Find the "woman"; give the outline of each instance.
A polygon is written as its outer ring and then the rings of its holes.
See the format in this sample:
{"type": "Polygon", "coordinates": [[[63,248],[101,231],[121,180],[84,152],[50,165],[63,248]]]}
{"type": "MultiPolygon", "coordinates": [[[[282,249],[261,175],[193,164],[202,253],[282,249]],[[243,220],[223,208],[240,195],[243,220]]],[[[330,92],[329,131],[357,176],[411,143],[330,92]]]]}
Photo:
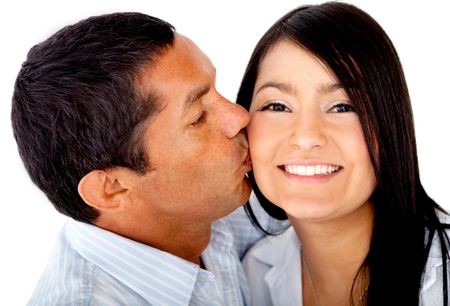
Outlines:
{"type": "Polygon", "coordinates": [[[248,132],[256,193],[266,210],[278,219],[289,218],[293,227],[279,236],[268,237],[251,249],[244,261],[252,293],[252,305],[449,305],[449,249],[448,230],[450,218],[425,192],[420,181],[411,105],[402,68],[393,45],[379,24],[364,12],[352,5],[331,2],[316,6],[304,6],[290,12],[273,25],[259,41],[250,60],[236,101],[249,110],[251,118],[248,132]]]}

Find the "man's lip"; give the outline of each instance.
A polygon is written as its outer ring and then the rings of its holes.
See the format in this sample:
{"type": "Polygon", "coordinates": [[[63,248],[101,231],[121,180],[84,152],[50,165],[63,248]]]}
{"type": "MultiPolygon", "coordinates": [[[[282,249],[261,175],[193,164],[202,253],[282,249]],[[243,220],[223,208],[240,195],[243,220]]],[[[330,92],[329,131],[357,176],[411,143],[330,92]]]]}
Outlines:
{"type": "Polygon", "coordinates": [[[252,165],[251,156],[249,152],[248,152],[246,157],[244,161],[244,164],[250,166],[252,165]]]}

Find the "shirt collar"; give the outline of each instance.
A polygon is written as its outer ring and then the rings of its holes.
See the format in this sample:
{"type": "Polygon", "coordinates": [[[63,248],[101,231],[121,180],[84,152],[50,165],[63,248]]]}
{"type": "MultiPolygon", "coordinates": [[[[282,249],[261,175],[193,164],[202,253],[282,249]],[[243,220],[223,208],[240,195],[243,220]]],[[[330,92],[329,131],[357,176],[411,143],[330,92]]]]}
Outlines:
{"type": "Polygon", "coordinates": [[[66,229],[68,235],[74,247],[79,254],[105,271],[136,292],[152,304],[188,305],[200,268],[196,265],[173,255],[129,239],[90,224],[69,220],[66,229]]]}
{"type": "Polygon", "coordinates": [[[267,237],[262,244],[258,245],[253,254],[255,258],[269,266],[271,266],[264,278],[271,292],[271,296],[275,305],[302,305],[302,297],[301,270],[300,243],[292,226],[285,231],[281,235],[267,237]]]}
{"type": "MultiPolygon", "coordinates": [[[[422,275],[422,280],[421,295],[426,294],[429,289],[437,282],[441,279],[438,274],[440,270],[442,270],[443,261],[442,256],[441,243],[439,237],[436,232],[432,238],[432,242],[427,261],[425,268],[425,271],[422,275]]],[[[436,209],[436,213],[439,219],[442,224],[450,224],[450,216],[436,209]]],[[[429,229],[425,229],[426,237],[428,238],[429,229]]],[[[450,230],[446,230],[447,234],[450,238],[450,230]]]]}

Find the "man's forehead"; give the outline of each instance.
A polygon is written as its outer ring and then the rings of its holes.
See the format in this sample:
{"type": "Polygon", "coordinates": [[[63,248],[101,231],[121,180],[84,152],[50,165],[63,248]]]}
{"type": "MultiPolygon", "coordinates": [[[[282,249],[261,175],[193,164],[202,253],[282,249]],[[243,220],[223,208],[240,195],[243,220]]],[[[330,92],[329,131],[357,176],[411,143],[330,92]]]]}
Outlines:
{"type": "Polygon", "coordinates": [[[182,60],[194,63],[197,67],[202,73],[206,73],[210,75],[215,75],[215,69],[212,63],[207,55],[191,40],[187,37],[177,33],[175,35],[174,45],[172,50],[175,56],[182,60]]]}
{"type": "Polygon", "coordinates": [[[215,77],[215,69],[210,60],[190,39],[179,34],[175,34],[174,44],[165,50],[153,61],[144,66],[141,70],[139,81],[142,85],[148,85],[160,83],[175,82],[181,81],[186,82],[190,80],[194,81],[199,78],[210,77],[215,77]]]}
{"type": "Polygon", "coordinates": [[[160,109],[165,108],[170,101],[174,100],[179,102],[180,104],[188,100],[199,91],[204,88],[214,86],[215,78],[215,69],[208,57],[198,48],[196,44],[186,37],[176,33],[173,45],[169,46],[153,61],[143,67],[139,76],[136,81],[136,85],[140,89],[142,93],[147,93],[157,98],[156,99],[160,109]]]}

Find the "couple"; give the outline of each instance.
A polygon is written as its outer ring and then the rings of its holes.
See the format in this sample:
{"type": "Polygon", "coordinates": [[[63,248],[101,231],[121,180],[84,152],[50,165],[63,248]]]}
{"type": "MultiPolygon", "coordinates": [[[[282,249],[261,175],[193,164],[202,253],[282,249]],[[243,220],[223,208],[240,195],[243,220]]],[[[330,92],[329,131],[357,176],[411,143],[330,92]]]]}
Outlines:
{"type": "Polygon", "coordinates": [[[215,67],[196,45],[163,20],[136,13],[122,13],[93,17],[63,29],[31,49],[17,79],[13,97],[12,122],[21,157],[31,177],[60,212],[71,217],[60,234],[57,246],[29,304],[34,305],[377,305],[448,305],[448,215],[427,195],[420,183],[410,102],[402,70],[393,45],[380,26],[364,12],[350,5],[331,2],[316,6],[303,6],[285,15],[264,34],[251,57],[238,94],[237,105],[226,100],[214,89],[215,67]],[[252,185],[255,191],[248,201],[252,185]],[[292,226],[286,229],[286,218],[292,226]]]}

